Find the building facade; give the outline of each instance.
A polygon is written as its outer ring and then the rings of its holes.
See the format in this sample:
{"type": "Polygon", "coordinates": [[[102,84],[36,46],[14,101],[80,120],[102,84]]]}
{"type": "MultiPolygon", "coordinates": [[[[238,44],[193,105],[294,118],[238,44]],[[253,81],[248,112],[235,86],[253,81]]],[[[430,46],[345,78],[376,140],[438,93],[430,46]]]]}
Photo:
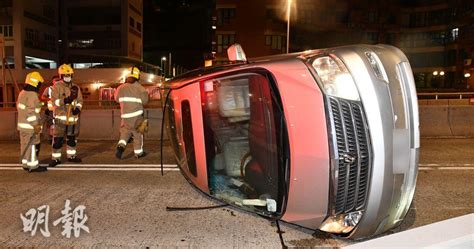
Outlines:
{"type": "Polygon", "coordinates": [[[59,8],[60,8],[61,32],[60,40],[61,52],[61,61],[68,62],[75,62],[78,67],[86,67],[95,66],[90,63],[112,63],[123,57],[138,61],[142,61],[143,57],[143,0],[109,0],[105,1],[85,0],[76,0],[74,1],[60,1],[59,8]]]}
{"type": "Polygon", "coordinates": [[[399,47],[407,54],[413,69],[417,87],[435,89],[443,88],[450,89],[459,89],[474,88],[472,60],[474,56],[474,2],[467,0],[448,1],[444,0],[426,1],[411,1],[395,0],[383,1],[361,0],[332,1],[328,0],[315,1],[307,0],[298,0],[296,8],[297,15],[292,16],[292,27],[290,47],[292,51],[301,51],[306,49],[339,46],[358,43],[375,44],[382,43],[389,44],[399,47]]]}
{"type": "Polygon", "coordinates": [[[213,27],[215,30],[214,40],[212,42],[212,51],[217,62],[226,60],[227,56],[226,51],[229,45],[234,43],[238,43],[242,45],[246,53],[247,57],[254,57],[284,53],[286,52],[286,12],[287,6],[285,1],[275,0],[256,1],[248,0],[217,0],[215,14],[213,18],[213,27]]]}
{"type": "Polygon", "coordinates": [[[59,32],[57,0],[32,1],[24,0],[2,0],[0,3],[0,33],[4,40],[4,44],[5,56],[9,64],[10,68],[33,68],[42,67],[46,68],[55,67],[58,59],[58,50],[57,41],[59,32]]]}

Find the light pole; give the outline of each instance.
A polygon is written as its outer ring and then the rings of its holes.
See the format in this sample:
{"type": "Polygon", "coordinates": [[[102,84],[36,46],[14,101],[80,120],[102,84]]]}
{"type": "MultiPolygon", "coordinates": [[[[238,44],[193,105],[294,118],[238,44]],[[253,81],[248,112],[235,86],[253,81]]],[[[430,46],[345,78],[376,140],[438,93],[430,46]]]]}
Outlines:
{"type": "Polygon", "coordinates": [[[289,49],[290,33],[290,24],[291,10],[291,6],[292,0],[288,0],[287,3],[287,30],[286,53],[289,53],[289,49]]]}
{"type": "Polygon", "coordinates": [[[161,75],[164,76],[165,76],[165,72],[166,72],[164,69],[164,65],[166,64],[164,64],[166,60],[166,58],[164,55],[161,59],[161,75]]]}

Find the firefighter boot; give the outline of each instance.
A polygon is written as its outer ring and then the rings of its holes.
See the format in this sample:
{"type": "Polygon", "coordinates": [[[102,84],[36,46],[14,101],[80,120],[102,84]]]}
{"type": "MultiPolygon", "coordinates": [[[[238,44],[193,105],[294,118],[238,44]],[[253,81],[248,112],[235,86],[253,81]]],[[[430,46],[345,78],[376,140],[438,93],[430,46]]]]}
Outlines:
{"type": "Polygon", "coordinates": [[[69,162],[77,163],[81,163],[82,161],[81,159],[75,156],[72,156],[67,159],[69,162]]]}
{"type": "Polygon", "coordinates": [[[115,156],[119,159],[121,159],[124,151],[126,149],[122,146],[117,146],[115,156]]]}
{"type": "Polygon", "coordinates": [[[47,167],[40,167],[42,166],[38,167],[34,169],[28,169],[26,170],[30,173],[35,172],[43,172],[47,171],[47,167]]]}
{"type": "Polygon", "coordinates": [[[60,159],[53,159],[49,164],[48,166],[51,167],[55,167],[61,163],[60,159]]]}

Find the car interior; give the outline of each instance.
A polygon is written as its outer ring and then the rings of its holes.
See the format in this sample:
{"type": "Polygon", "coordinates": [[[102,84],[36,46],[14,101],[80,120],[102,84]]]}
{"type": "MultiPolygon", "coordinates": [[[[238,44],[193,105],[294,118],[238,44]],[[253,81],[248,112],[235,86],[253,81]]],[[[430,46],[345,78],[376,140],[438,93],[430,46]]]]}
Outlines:
{"type": "Polygon", "coordinates": [[[264,75],[253,73],[246,73],[202,82],[204,126],[209,186],[211,195],[226,202],[251,210],[263,213],[274,213],[280,208],[279,197],[279,182],[281,169],[278,158],[278,147],[276,119],[274,104],[269,80],[264,75]]]}

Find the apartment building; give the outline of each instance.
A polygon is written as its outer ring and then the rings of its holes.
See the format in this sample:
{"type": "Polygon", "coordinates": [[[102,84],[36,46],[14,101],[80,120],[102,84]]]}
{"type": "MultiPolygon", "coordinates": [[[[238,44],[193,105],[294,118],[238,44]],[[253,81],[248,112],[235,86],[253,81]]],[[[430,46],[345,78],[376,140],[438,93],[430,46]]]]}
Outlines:
{"type": "Polygon", "coordinates": [[[286,1],[274,0],[257,1],[247,0],[217,0],[215,14],[213,21],[213,28],[215,28],[215,37],[213,41],[213,52],[217,61],[225,60],[227,47],[234,43],[238,43],[242,45],[248,57],[254,57],[284,53],[286,52],[286,12],[287,8],[286,1]]]}

